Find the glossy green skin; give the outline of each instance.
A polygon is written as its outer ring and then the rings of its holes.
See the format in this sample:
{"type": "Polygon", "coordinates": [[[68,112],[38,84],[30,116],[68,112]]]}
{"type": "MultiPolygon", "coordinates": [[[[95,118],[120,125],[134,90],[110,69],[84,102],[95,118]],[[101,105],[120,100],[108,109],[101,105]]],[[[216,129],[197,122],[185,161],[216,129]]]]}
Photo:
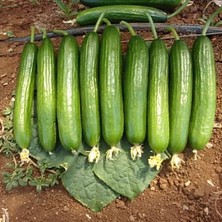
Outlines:
{"type": "Polygon", "coordinates": [[[209,141],[211,137],[213,128],[216,109],[216,76],[214,54],[212,44],[209,38],[205,36],[200,36],[202,37],[198,37],[194,43],[193,48],[192,55],[194,67],[194,73],[193,99],[191,115],[189,134],[189,143],[193,149],[202,150],[209,141]]]}
{"type": "Polygon", "coordinates": [[[98,145],[100,138],[100,116],[99,103],[98,82],[98,78],[99,46],[99,35],[95,32],[89,32],[85,37],[82,44],[80,56],[80,88],[81,102],[82,124],[84,141],[90,146],[93,147],[98,145]]]}
{"type": "Polygon", "coordinates": [[[167,18],[167,14],[161,10],[146,6],[124,5],[114,5],[110,6],[103,6],[87,9],[82,11],[78,14],[76,18],[76,22],[81,25],[95,24],[101,14],[101,13],[105,12],[105,18],[112,22],[119,22],[123,20],[125,21],[138,22],[147,22],[147,12],[151,16],[154,22],[166,22],[167,18]]]}
{"type": "Polygon", "coordinates": [[[167,49],[164,42],[160,39],[156,39],[151,43],[150,50],[150,69],[149,73],[148,94],[148,142],[151,149],[156,153],[163,153],[166,149],[169,143],[169,119],[168,90],[168,54],[167,49]]]}
{"type": "Polygon", "coordinates": [[[124,113],[125,129],[126,137],[129,142],[134,145],[143,143],[145,139],[146,135],[146,131],[147,105],[147,99],[148,77],[149,58],[148,51],[148,47],[145,41],[139,36],[136,35],[130,38],[128,45],[125,68],[124,81],[123,87],[124,91],[124,113]]]}
{"type": "Polygon", "coordinates": [[[68,150],[77,150],[79,147],[81,142],[82,136],[81,120],[80,105],[79,78],[79,63],[78,65],[79,57],[79,51],[77,42],[75,38],[71,35],[67,35],[63,37],[63,38],[59,47],[57,65],[57,114],[58,124],[59,136],[62,146],[68,150]]]}
{"type": "Polygon", "coordinates": [[[100,73],[99,78],[100,100],[101,116],[102,134],[105,141],[109,146],[116,146],[121,139],[123,134],[124,128],[123,98],[122,97],[122,78],[121,74],[122,70],[121,42],[120,38],[120,34],[117,28],[113,26],[107,26],[104,31],[101,42],[100,57],[100,73]]]}
{"type": "Polygon", "coordinates": [[[172,154],[179,153],[183,151],[187,143],[189,127],[192,99],[192,81],[193,83],[192,76],[192,60],[190,51],[186,43],[181,40],[177,40],[171,48],[170,53],[169,61],[170,67],[170,72],[169,77],[170,75],[169,86],[169,99],[170,121],[170,140],[169,144],[168,149],[172,154]]]}
{"type": "Polygon", "coordinates": [[[44,150],[49,151],[49,152],[54,150],[56,143],[56,91],[55,68],[55,62],[54,49],[51,40],[47,37],[42,40],[42,44],[40,45],[37,57],[37,68],[38,72],[37,79],[37,119],[38,131],[39,139],[40,143],[44,150]]]}
{"type": "Polygon", "coordinates": [[[132,5],[143,5],[150,6],[158,8],[166,9],[167,8],[172,8],[177,6],[183,1],[179,0],[111,0],[113,1],[107,0],[80,0],[81,3],[87,6],[92,7],[107,5],[125,5],[123,4],[132,5]]]}
{"type": "Polygon", "coordinates": [[[33,102],[34,90],[34,86],[36,71],[37,50],[37,46],[33,43],[26,43],[23,50],[21,59],[20,64],[17,80],[14,109],[13,120],[13,127],[15,139],[17,144],[22,148],[28,148],[31,142],[32,134],[32,117],[31,119],[32,113],[33,102]]]}

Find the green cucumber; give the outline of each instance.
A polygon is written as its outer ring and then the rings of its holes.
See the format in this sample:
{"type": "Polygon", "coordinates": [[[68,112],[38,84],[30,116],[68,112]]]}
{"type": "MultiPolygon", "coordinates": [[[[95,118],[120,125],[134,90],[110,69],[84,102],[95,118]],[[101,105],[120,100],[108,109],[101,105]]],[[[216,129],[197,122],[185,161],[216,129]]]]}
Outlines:
{"type": "MultiPolygon", "coordinates": [[[[125,65],[124,82],[123,86],[124,98],[124,115],[125,131],[126,137],[129,142],[134,145],[131,149],[131,154],[134,160],[136,156],[141,155],[136,151],[140,150],[139,148],[144,141],[146,136],[146,131],[147,123],[146,125],[147,111],[147,100],[148,78],[148,63],[149,65],[148,47],[144,39],[137,35],[128,27],[131,31],[132,37],[128,43],[127,50],[125,65]],[[134,152],[136,152],[134,156],[134,152]]],[[[121,23],[129,26],[127,23],[121,23]]]]}
{"type": "Polygon", "coordinates": [[[216,109],[216,76],[214,54],[212,44],[210,40],[207,36],[199,36],[195,41],[193,45],[192,51],[192,55],[194,67],[194,74],[193,99],[191,116],[189,134],[189,143],[192,148],[199,150],[203,149],[210,139],[212,134],[216,109]]]}
{"type": "Polygon", "coordinates": [[[83,136],[85,142],[91,147],[97,146],[99,142],[100,138],[100,116],[99,105],[98,82],[98,77],[99,43],[99,35],[95,32],[89,32],[85,37],[83,41],[81,49],[80,64],[80,86],[82,118],[83,136]]]}
{"type": "Polygon", "coordinates": [[[103,12],[99,18],[92,32],[90,32],[84,37],[80,53],[80,86],[81,104],[82,122],[83,134],[84,142],[92,148],[88,154],[88,161],[97,163],[100,157],[99,144],[101,131],[100,120],[99,94],[99,83],[98,78],[99,78],[98,74],[99,64],[99,47],[100,42],[99,35],[97,32],[99,26],[103,18],[104,14],[103,12]]]}
{"type": "Polygon", "coordinates": [[[77,150],[80,145],[82,137],[81,121],[80,106],[79,79],[79,51],[77,42],[75,38],[71,35],[65,35],[62,39],[59,47],[57,65],[57,113],[59,136],[60,140],[63,147],[68,150],[77,150]]]}
{"type": "Polygon", "coordinates": [[[55,67],[55,61],[54,48],[52,43],[49,37],[45,37],[42,41],[41,45],[40,45],[37,57],[37,68],[38,72],[37,79],[37,121],[39,141],[43,149],[50,152],[54,150],[56,143],[56,90],[55,67]]]}
{"type": "MultiPolygon", "coordinates": [[[[162,153],[166,150],[169,143],[169,115],[168,80],[168,59],[168,52],[164,41],[157,37],[157,35],[154,24],[150,15],[147,14],[151,27],[154,37],[154,39],[151,44],[149,50],[150,63],[149,64],[150,67],[148,85],[148,112],[147,116],[148,132],[147,134],[148,138],[148,142],[150,147],[156,154],[162,153]]],[[[155,162],[154,166],[160,167],[161,161],[156,164],[155,162]]],[[[157,154],[154,158],[159,158],[157,154]]]]}
{"type": "Polygon", "coordinates": [[[206,35],[207,30],[213,19],[217,15],[222,11],[222,6],[213,13],[211,15],[207,21],[205,26],[202,32],[202,35],[198,37],[194,42],[192,50],[192,57],[194,66],[193,73],[193,98],[191,114],[189,133],[188,142],[191,147],[196,150],[200,150],[204,148],[209,141],[211,137],[213,129],[216,110],[216,70],[215,65],[214,52],[212,44],[210,39],[206,35]]]}
{"type": "Polygon", "coordinates": [[[165,43],[160,39],[158,38],[153,40],[150,47],[150,55],[149,53],[150,61],[150,68],[148,84],[148,115],[147,119],[148,123],[148,143],[152,150],[156,153],[162,153],[166,150],[169,143],[169,116],[168,93],[168,54],[167,49],[165,43]]]}
{"type": "Polygon", "coordinates": [[[121,43],[120,34],[118,29],[115,26],[109,25],[104,29],[101,42],[100,57],[100,74],[99,78],[100,100],[101,116],[102,134],[105,141],[109,146],[114,147],[118,144],[122,137],[124,129],[124,120],[122,90],[122,66],[121,43]]]}
{"type": "Polygon", "coordinates": [[[111,6],[104,6],[92,8],[84,10],[78,14],[76,18],[76,22],[81,25],[83,25],[94,24],[97,20],[101,14],[105,12],[105,18],[113,22],[119,22],[123,20],[128,21],[136,22],[140,22],[147,21],[147,17],[146,14],[149,13],[152,17],[155,22],[166,22],[167,18],[167,14],[161,10],[146,6],[124,5],[115,5],[111,6]]]}
{"type": "Polygon", "coordinates": [[[170,122],[170,139],[168,149],[172,155],[183,151],[187,143],[189,127],[191,110],[192,96],[192,60],[190,51],[186,43],[182,40],[177,39],[172,46],[170,51],[169,60],[170,67],[169,90],[169,100],[170,122]]]}
{"type": "Polygon", "coordinates": [[[17,144],[23,149],[27,149],[31,143],[32,133],[32,117],[31,119],[32,113],[33,103],[34,91],[34,87],[36,71],[37,50],[37,46],[31,41],[31,42],[26,43],[23,49],[20,64],[17,80],[15,98],[14,112],[13,119],[13,124],[14,136],[17,144]]]}
{"type": "Polygon", "coordinates": [[[183,1],[181,0],[111,0],[113,1],[107,0],[80,0],[80,2],[84,5],[89,7],[93,7],[107,5],[122,5],[126,4],[131,5],[145,5],[163,9],[176,7],[177,6],[183,1]]]}

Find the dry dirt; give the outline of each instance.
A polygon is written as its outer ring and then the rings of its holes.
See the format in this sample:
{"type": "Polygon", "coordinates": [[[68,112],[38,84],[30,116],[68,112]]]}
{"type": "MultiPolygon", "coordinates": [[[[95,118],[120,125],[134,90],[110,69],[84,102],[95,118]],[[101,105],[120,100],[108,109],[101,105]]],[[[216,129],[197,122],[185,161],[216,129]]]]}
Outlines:
{"type": "MultiPolygon", "coordinates": [[[[217,222],[222,221],[222,148],[221,142],[222,138],[222,129],[214,129],[211,141],[214,147],[207,148],[199,153],[200,158],[196,160],[190,150],[186,150],[183,155],[185,162],[180,170],[174,172],[169,168],[169,163],[165,163],[164,167],[159,175],[145,191],[132,201],[124,198],[118,199],[112,203],[99,213],[93,213],[72,198],[60,184],[51,189],[46,189],[39,194],[31,187],[18,188],[11,191],[7,192],[2,181],[2,176],[0,173],[0,219],[1,217],[1,208],[8,209],[11,222],[19,221],[26,222],[47,222],[51,221],[56,222],[79,222],[83,221],[102,222],[129,222],[127,221],[148,222],[217,222]]],[[[40,0],[38,5],[26,0],[15,1],[11,0],[1,1],[0,12],[1,16],[0,25],[0,32],[12,31],[18,37],[27,36],[30,32],[30,26],[34,24],[40,27],[45,26],[49,31],[56,28],[65,29],[71,26],[63,24],[64,16],[60,13],[56,4],[48,0],[40,0]]],[[[11,43],[0,41],[0,111],[4,109],[9,103],[12,93],[15,88],[16,75],[18,70],[20,55],[24,43],[15,42],[11,43]]],[[[217,105],[216,122],[222,124],[222,39],[220,35],[212,37],[215,53],[217,69],[217,105]]],[[[194,1],[193,6],[186,9],[178,16],[170,21],[172,23],[197,23],[196,19],[201,17],[204,8],[208,1],[199,1],[194,1]]],[[[0,171],[4,171],[5,164],[10,161],[0,154],[0,171]]],[[[211,5],[206,12],[207,15],[216,9],[216,5],[211,5]]],[[[191,45],[194,38],[186,38],[187,43],[191,45]]],[[[60,39],[54,39],[54,44],[58,45],[60,39]]],[[[151,36],[146,32],[142,32],[144,37],[151,36]]],[[[127,40],[128,35],[124,33],[124,39],[127,40]]],[[[81,45],[82,36],[80,36],[78,40],[81,45]]],[[[7,38],[3,35],[0,35],[0,39],[7,38]]]]}

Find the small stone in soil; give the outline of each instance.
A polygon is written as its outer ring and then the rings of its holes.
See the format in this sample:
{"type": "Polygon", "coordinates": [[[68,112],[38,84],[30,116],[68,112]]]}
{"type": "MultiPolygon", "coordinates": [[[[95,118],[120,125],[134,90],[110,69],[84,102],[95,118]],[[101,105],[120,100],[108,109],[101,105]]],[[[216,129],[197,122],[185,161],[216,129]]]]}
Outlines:
{"type": "Polygon", "coordinates": [[[204,208],[204,213],[207,215],[209,215],[209,208],[207,207],[204,208]]]}
{"type": "Polygon", "coordinates": [[[215,171],[215,172],[219,174],[222,173],[222,166],[221,168],[220,166],[216,168],[215,171]]]}
{"type": "Polygon", "coordinates": [[[116,201],[116,207],[122,209],[126,208],[126,206],[124,202],[125,201],[117,200],[116,201]]]}
{"type": "Polygon", "coordinates": [[[132,222],[136,221],[135,220],[135,217],[132,215],[130,215],[129,220],[132,222]]]}
{"type": "Polygon", "coordinates": [[[69,211],[69,207],[68,206],[64,206],[63,210],[64,212],[68,212],[69,211]]]}
{"type": "Polygon", "coordinates": [[[197,188],[194,192],[194,196],[197,198],[203,197],[204,196],[204,192],[202,190],[198,189],[197,188]]]}
{"type": "Polygon", "coordinates": [[[184,211],[188,211],[189,209],[189,207],[185,205],[183,205],[183,209],[184,211]]]}
{"type": "Polygon", "coordinates": [[[160,178],[159,183],[159,187],[163,190],[164,190],[168,187],[168,183],[167,180],[163,179],[160,178]]]}

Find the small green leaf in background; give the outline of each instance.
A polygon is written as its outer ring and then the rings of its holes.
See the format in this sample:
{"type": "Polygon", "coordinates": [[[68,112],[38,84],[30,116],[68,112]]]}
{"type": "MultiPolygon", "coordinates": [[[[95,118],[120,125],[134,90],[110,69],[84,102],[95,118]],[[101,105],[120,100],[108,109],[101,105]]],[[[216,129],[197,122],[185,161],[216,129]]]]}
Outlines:
{"type": "Polygon", "coordinates": [[[62,175],[61,179],[64,186],[71,195],[72,196],[81,203],[89,208],[94,211],[97,212],[102,210],[102,208],[109,204],[118,197],[118,194],[97,177],[95,175],[92,170],[92,164],[88,163],[87,157],[81,155],[76,157],[72,164],[66,172],[62,175]]]}
{"type": "Polygon", "coordinates": [[[144,152],[142,158],[133,161],[130,156],[130,144],[125,140],[127,139],[123,139],[119,145],[122,149],[118,156],[113,158],[113,160],[106,160],[105,158],[101,159],[98,163],[94,165],[93,170],[95,174],[109,186],[118,193],[130,199],[134,198],[146,188],[147,188],[150,183],[153,179],[159,172],[159,171],[149,168],[147,160],[149,159],[148,147],[144,147],[144,152]]]}
{"type": "Polygon", "coordinates": [[[72,0],[72,3],[75,4],[79,3],[81,1],[79,0],[72,0]]]}

